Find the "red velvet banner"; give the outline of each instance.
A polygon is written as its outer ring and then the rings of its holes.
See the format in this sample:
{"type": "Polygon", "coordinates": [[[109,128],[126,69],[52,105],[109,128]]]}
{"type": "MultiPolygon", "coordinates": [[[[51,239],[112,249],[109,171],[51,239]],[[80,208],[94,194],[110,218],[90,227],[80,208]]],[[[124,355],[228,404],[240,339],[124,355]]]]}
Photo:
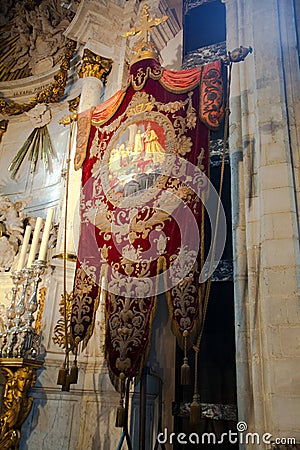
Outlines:
{"type": "Polygon", "coordinates": [[[201,322],[201,298],[199,282],[201,267],[201,225],[203,218],[201,197],[207,189],[209,127],[214,128],[218,126],[223,114],[223,94],[220,61],[195,69],[178,72],[164,70],[155,60],[149,59],[133,64],[127,86],[98,107],[79,116],[76,167],[82,167],[81,232],[74,288],[74,298],[71,323],[73,336],[87,342],[93,330],[95,313],[101,295],[106,305],[106,347],[108,366],[116,377],[122,372],[131,377],[139,373],[147,356],[150,341],[152,320],[156,309],[157,293],[166,293],[174,333],[180,337],[186,329],[190,336],[196,332],[201,322]]]}

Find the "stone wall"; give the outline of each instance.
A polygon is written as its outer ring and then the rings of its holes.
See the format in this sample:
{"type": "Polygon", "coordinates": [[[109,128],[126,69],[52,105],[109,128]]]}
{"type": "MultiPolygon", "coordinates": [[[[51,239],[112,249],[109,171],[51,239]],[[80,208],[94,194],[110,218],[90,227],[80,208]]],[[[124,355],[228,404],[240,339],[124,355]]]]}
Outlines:
{"type": "Polygon", "coordinates": [[[261,433],[270,432],[274,437],[294,437],[300,441],[300,424],[297,412],[300,408],[299,341],[300,308],[299,303],[299,253],[298,204],[299,182],[298,176],[299,160],[299,137],[296,131],[300,123],[299,102],[299,63],[296,45],[296,33],[293,1],[278,2],[274,0],[248,2],[244,1],[228,0],[226,4],[227,18],[227,49],[233,49],[241,45],[253,46],[253,53],[245,62],[233,67],[230,126],[230,152],[232,173],[233,241],[236,317],[237,378],[239,419],[248,422],[249,430],[261,433]]]}

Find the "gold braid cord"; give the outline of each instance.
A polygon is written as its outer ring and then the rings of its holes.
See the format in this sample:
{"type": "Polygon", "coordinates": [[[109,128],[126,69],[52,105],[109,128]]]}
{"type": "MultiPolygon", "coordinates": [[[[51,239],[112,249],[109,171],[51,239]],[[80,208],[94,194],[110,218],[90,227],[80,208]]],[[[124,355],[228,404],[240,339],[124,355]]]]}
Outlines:
{"type": "Polygon", "coordinates": [[[26,103],[20,104],[8,101],[0,97],[0,113],[6,115],[15,115],[23,113],[28,111],[39,103],[53,103],[58,102],[64,93],[68,77],[68,73],[71,64],[71,60],[75,52],[76,46],[76,42],[69,40],[66,45],[66,50],[61,64],[59,72],[54,76],[54,82],[50,86],[39,92],[35,96],[30,103],[26,103]]]}

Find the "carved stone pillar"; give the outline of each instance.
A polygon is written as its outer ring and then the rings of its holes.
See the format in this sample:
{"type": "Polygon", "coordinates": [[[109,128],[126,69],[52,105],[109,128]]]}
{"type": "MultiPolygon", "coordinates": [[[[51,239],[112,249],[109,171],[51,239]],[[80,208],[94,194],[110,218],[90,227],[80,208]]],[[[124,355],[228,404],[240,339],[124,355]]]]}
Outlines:
{"type": "MultiPolygon", "coordinates": [[[[102,89],[111,70],[113,61],[109,59],[100,56],[92,52],[86,48],[83,53],[82,62],[79,72],[79,76],[82,80],[82,85],[78,110],[78,114],[93,107],[100,103],[100,94],[102,89]]],[[[81,180],[81,171],[75,171],[73,165],[76,147],[75,138],[73,141],[70,160],[69,187],[68,215],[67,234],[67,254],[70,255],[70,259],[77,253],[80,223],[79,218],[79,204],[81,180]]],[[[63,232],[61,232],[60,243],[61,241],[59,253],[63,253],[63,232]]],[[[66,210],[64,205],[63,211],[66,210]]]]}
{"type": "Polygon", "coordinates": [[[85,49],[83,54],[82,63],[79,73],[80,78],[82,78],[82,88],[79,106],[79,113],[92,107],[97,105],[100,101],[100,94],[103,86],[106,82],[106,80],[112,68],[112,60],[97,55],[88,49],[85,49]]]}
{"type": "MultiPolygon", "coordinates": [[[[300,311],[299,306],[299,234],[298,227],[297,178],[294,170],[299,167],[299,145],[293,132],[300,125],[299,104],[299,71],[293,2],[285,2],[283,15],[280,2],[273,0],[249,2],[245,0],[226,0],[227,48],[234,48],[242,42],[254,48],[253,54],[244,63],[233,67],[229,144],[231,163],[233,244],[236,328],[237,391],[239,420],[247,422],[249,432],[254,431],[261,435],[266,432],[276,437],[300,439],[299,424],[296,418],[300,405],[298,387],[300,382],[299,371],[296,367],[299,362],[299,348],[298,344],[300,311]]],[[[261,445],[244,444],[239,448],[260,449],[261,445]]]]}
{"type": "Polygon", "coordinates": [[[34,398],[27,395],[35,384],[37,376],[36,371],[43,365],[43,361],[29,360],[21,358],[0,358],[0,367],[5,378],[5,383],[3,391],[3,396],[2,411],[0,417],[0,449],[18,449],[21,436],[21,427],[30,412],[34,398]]]}

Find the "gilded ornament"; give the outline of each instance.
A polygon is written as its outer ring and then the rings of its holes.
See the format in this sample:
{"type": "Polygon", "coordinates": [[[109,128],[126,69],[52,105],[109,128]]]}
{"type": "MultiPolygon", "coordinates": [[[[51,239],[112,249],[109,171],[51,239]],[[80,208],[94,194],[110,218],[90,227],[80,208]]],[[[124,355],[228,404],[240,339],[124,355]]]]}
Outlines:
{"type": "Polygon", "coordinates": [[[72,291],[69,295],[68,292],[65,298],[63,294],[61,300],[59,304],[59,311],[60,317],[56,324],[54,328],[54,334],[52,338],[53,342],[62,348],[66,348],[66,340],[70,334],[70,321],[72,309],[73,292],[72,291]],[[67,322],[68,336],[65,336],[65,305],[66,307],[66,314],[67,322]]]}
{"type": "Polygon", "coordinates": [[[224,59],[225,63],[230,64],[230,63],[234,63],[244,61],[248,54],[253,52],[253,50],[251,46],[247,47],[241,46],[240,47],[228,52],[224,59]]]}
{"type": "Polygon", "coordinates": [[[78,96],[71,100],[68,100],[69,107],[69,111],[73,113],[77,113],[80,100],[80,95],[78,95],[78,96]]]}
{"type": "Polygon", "coordinates": [[[0,144],[2,140],[2,138],[3,136],[6,131],[8,126],[8,122],[10,121],[7,120],[1,120],[0,123],[0,144]]]}
{"type": "Polygon", "coordinates": [[[60,70],[54,77],[54,82],[48,87],[38,93],[32,98],[30,103],[26,103],[20,104],[5,100],[4,98],[0,99],[0,113],[4,115],[15,115],[27,112],[33,108],[39,103],[53,103],[58,102],[64,93],[68,77],[68,71],[70,68],[71,60],[74,54],[76,47],[76,42],[69,40],[66,45],[64,58],[60,66],[60,70]]]}
{"type": "Polygon", "coordinates": [[[29,392],[35,384],[36,380],[36,370],[44,363],[40,361],[25,360],[20,358],[0,358],[0,364],[1,368],[6,378],[3,395],[2,411],[0,417],[0,448],[10,450],[19,448],[19,444],[21,437],[21,427],[30,412],[33,402],[33,397],[28,397],[29,392]]]}
{"type": "Polygon", "coordinates": [[[113,61],[110,59],[102,57],[94,53],[88,49],[85,49],[83,54],[82,63],[79,73],[79,78],[90,77],[95,77],[102,81],[105,84],[107,78],[111,71],[113,61]]]}
{"type": "Polygon", "coordinates": [[[41,329],[42,320],[44,309],[46,294],[47,291],[45,287],[42,287],[39,291],[39,306],[36,318],[35,325],[35,329],[37,334],[40,335],[41,329]]]}
{"type": "Polygon", "coordinates": [[[78,117],[77,113],[71,113],[73,114],[65,115],[57,122],[60,124],[65,125],[63,126],[71,124],[73,122],[77,121],[77,117],[78,117]]]}

